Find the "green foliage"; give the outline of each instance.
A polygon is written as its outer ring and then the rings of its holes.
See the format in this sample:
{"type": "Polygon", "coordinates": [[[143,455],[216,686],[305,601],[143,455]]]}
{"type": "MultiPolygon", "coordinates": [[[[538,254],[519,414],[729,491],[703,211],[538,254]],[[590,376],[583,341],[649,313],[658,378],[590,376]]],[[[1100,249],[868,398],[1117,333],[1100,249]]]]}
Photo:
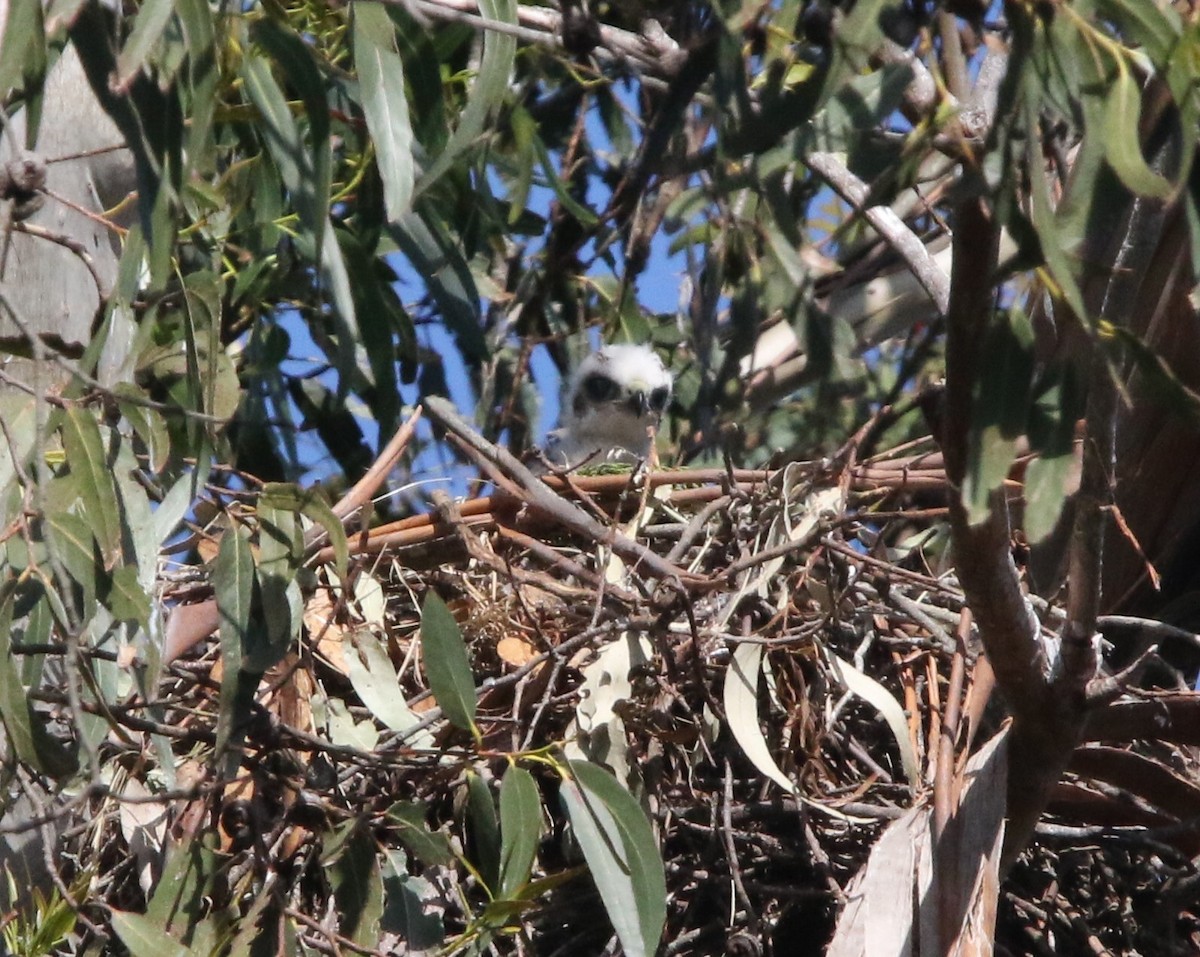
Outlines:
{"type": "MultiPolygon", "coordinates": [[[[77,917],[71,903],[64,898],[57,887],[53,887],[46,895],[38,888],[33,889],[31,902],[27,910],[7,916],[3,930],[3,942],[6,953],[14,957],[41,957],[64,945],[77,925],[77,917]]],[[[9,900],[17,898],[17,885],[11,873],[6,873],[9,900]]],[[[77,893],[85,888],[86,880],[82,880],[72,890],[77,893]]]]}
{"type": "Polygon", "coordinates": [[[476,693],[470,663],[460,630],[445,602],[431,591],[427,596],[422,607],[421,620],[422,651],[425,671],[436,699],[449,720],[459,729],[471,731],[478,739],[479,731],[475,723],[476,705],[476,693]]]}
{"type": "MultiPolygon", "coordinates": [[[[366,820],[306,823],[348,939],[373,947],[381,928],[402,927],[466,952],[528,931],[541,898],[575,870],[545,863],[546,823],[565,814],[626,954],[653,954],[668,914],[656,834],[636,800],[603,769],[485,742],[476,651],[430,582],[420,586],[420,673],[396,651],[394,610],[367,615],[358,587],[367,576],[327,495],[359,479],[414,403],[448,388],[470,396],[480,430],[522,451],[536,438],[539,404],[530,353],[565,373],[591,333],[651,341],[678,374],[663,458],[747,466],[836,452],[878,414],[872,443],[899,443],[927,429],[916,410],[945,370],[937,309],[898,283],[907,273],[879,232],[804,163],[814,151],[832,153],[921,242],[942,237],[966,168],[1011,241],[997,275],[966,277],[996,290],[973,383],[965,499],[973,519],[984,519],[1020,448],[1027,447],[1025,534],[1034,543],[1051,533],[1064,508],[1090,364],[1102,360],[1118,379],[1128,359],[1159,403],[1195,420],[1197,394],[1096,289],[1134,207],[1179,205],[1200,234],[1191,181],[1200,120],[1200,27],[1170,7],[1129,0],[1007,6],[1012,50],[990,130],[975,137],[943,87],[917,99],[912,66],[880,55],[890,22],[913,6],[862,0],[828,21],[817,3],[607,10],[603,44],[573,48],[507,0],[480,0],[479,15],[422,21],[402,3],[272,4],[219,10],[200,0],[147,0],[114,18],[97,4],[15,1],[0,48],[0,96],[36,148],[46,71],[68,39],[78,52],[94,94],[130,149],[139,202],[88,343],[62,343],[51,328],[4,338],[5,347],[46,373],[69,370],[60,388],[1,393],[0,718],[20,764],[77,792],[93,787],[100,764],[132,761],[144,735],[168,784],[186,758],[238,774],[248,727],[284,721],[267,707],[300,657],[326,654],[303,615],[317,579],[341,591],[325,627],[345,629],[345,664],[311,706],[336,755],[444,751],[435,774],[457,789],[452,813],[425,794],[390,794],[366,820]],[[173,701],[213,725],[175,753],[161,695],[168,607],[192,599],[214,601],[221,661],[218,702],[173,701]],[[432,918],[430,869],[461,874],[457,919],[432,918]],[[422,673],[452,733],[397,692],[422,673]],[[770,325],[794,334],[784,359],[761,359],[754,347],[770,325]],[[99,356],[129,331],[119,373],[104,379],[99,356]],[[545,768],[561,779],[563,810],[543,799],[545,768]],[[671,271],[684,272],[681,295],[660,291],[671,271]],[[66,662],[63,684],[46,677],[49,662],[66,662]],[[313,568],[327,540],[332,568],[313,568]]],[[[300,935],[264,882],[237,883],[220,915],[203,915],[202,898],[218,884],[214,848],[199,838],[170,852],[158,891],[129,890],[111,925],[130,953],[254,952],[246,922],[270,919],[300,935]]],[[[53,947],[68,930],[61,899],[41,900],[38,921],[9,923],[5,937],[14,953],[53,947]]],[[[422,430],[412,441],[404,479],[444,476],[451,450],[422,430]]],[[[758,765],[783,782],[751,710],[734,727],[758,765]]],[[[747,679],[726,692],[754,702],[763,652],[743,645],[747,679]]],[[[927,23],[904,46],[944,77],[927,23]]],[[[254,799],[293,808],[294,793],[254,799]]],[[[343,767],[312,771],[340,784],[343,767]]],[[[412,497],[378,507],[404,514],[412,497]]]]}

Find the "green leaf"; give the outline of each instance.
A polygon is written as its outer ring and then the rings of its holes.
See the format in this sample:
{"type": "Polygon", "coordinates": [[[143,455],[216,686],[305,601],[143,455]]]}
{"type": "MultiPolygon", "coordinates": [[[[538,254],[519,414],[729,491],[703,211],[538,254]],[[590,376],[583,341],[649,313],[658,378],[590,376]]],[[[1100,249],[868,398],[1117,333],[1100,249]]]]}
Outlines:
{"type": "Polygon", "coordinates": [[[295,576],[303,561],[304,543],[298,511],[290,507],[290,502],[278,502],[274,489],[278,487],[269,483],[264,488],[257,507],[259,551],[257,572],[262,604],[262,615],[267,634],[268,656],[271,660],[264,663],[263,670],[284,656],[293,638],[298,636],[301,622],[302,604],[295,576]]]}
{"type": "Polygon", "coordinates": [[[11,647],[11,636],[15,585],[7,578],[0,587],[0,715],[16,755],[23,761],[37,767],[39,762],[33,734],[33,722],[20,668],[13,655],[11,647]]]}
{"type": "Polygon", "coordinates": [[[748,642],[737,646],[726,672],[723,693],[723,703],[727,721],[735,739],[745,755],[758,770],[790,794],[798,793],[797,787],[779,767],[771,753],[762,731],[758,715],[758,689],[763,657],[763,645],[748,642]]]}
{"type": "MultiPolygon", "coordinates": [[[[1026,151],[1025,158],[1030,170],[1030,219],[1039,240],[1040,250],[1051,278],[1058,288],[1050,290],[1055,297],[1064,300],[1081,322],[1088,322],[1089,317],[1078,282],[1078,268],[1060,234],[1050,196],[1050,190],[1036,138],[1031,135],[1026,138],[1026,151]]],[[[1027,130],[1033,131],[1038,129],[1036,102],[1026,102],[1027,130]]]]}
{"type": "Polygon", "coordinates": [[[190,95],[186,106],[188,118],[186,153],[188,169],[203,173],[213,169],[213,118],[217,104],[216,92],[220,79],[219,63],[215,51],[214,12],[204,0],[176,0],[176,9],[182,26],[189,62],[190,95]]]}
{"type": "Polygon", "coordinates": [[[381,919],[381,930],[398,935],[412,954],[439,950],[446,936],[439,908],[428,906],[440,893],[427,878],[409,875],[403,850],[387,850],[384,877],[386,907],[381,919]]]}
{"type": "Polygon", "coordinates": [[[239,527],[227,529],[221,540],[212,575],[220,622],[219,629],[221,651],[224,663],[224,673],[222,677],[216,747],[219,753],[225,751],[248,714],[258,677],[248,673],[244,667],[244,658],[251,644],[252,599],[255,580],[253,559],[245,531],[239,527]]]}
{"type": "Polygon", "coordinates": [[[433,210],[422,208],[403,217],[402,221],[393,225],[392,234],[401,250],[410,260],[429,288],[438,305],[447,324],[455,336],[456,343],[468,361],[476,362],[488,356],[488,347],[480,327],[482,318],[479,294],[468,264],[454,239],[433,210]]]}
{"type": "Polygon", "coordinates": [[[145,918],[165,932],[173,930],[182,935],[206,914],[205,897],[211,890],[211,883],[217,871],[217,865],[212,846],[215,841],[215,833],[209,832],[202,837],[170,846],[159,879],[147,904],[145,918]]]}
{"type": "Polygon", "coordinates": [[[1062,513],[1073,478],[1077,479],[1075,447],[1075,424],[1085,412],[1086,399],[1085,392],[1078,384],[1078,376],[1073,365],[1049,368],[1045,375],[1046,383],[1031,410],[1029,433],[1031,448],[1038,456],[1026,467],[1024,526],[1026,536],[1031,544],[1037,544],[1053,531],[1062,513]]]}
{"type": "Polygon", "coordinates": [[[339,932],[361,946],[374,945],[378,940],[378,924],[383,911],[383,880],[376,853],[377,848],[374,838],[363,829],[357,827],[332,865],[330,878],[339,916],[339,932]]]}
{"type": "Polygon", "coordinates": [[[336,234],[350,278],[351,289],[355,299],[363,348],[370,364],[374,387],[370,400],[372,413],[383,436],[393,434],[397,427],[400,411],[400,393],[396,375],[397,352],[395,335],[398,331],[408,341],[412,336],[412,324],[392,286],[394,275],[354,234],[346,230],[337,230],[336,234]]]}
{"type": "Polygon", "coordinates": [[[144,446],[149,460],[148,469],[153,473],[161,472],[166,466],[170,451],[170,441],[169,432],[161,414],[143,404],[148,397],[142,389],[130,382],[120,382],[113,387],[113,393],[121,413],[144,446]]]}
{"type": "MultiPolygon", "coordinates": [[[[39,401],[13,390],[0,395],[0,413],[8,429],[9,440],[0,443],[0,492],[7,488],[17,474],[18,467],[27,471],[34,449],[45,436],[38,424],[38,409],[39,401]]],[[[0,504],[0,522],[6,524],[15,517],[15,512],[7,510],[21,508],[23,504],[19,496],[14,500],[0,504]]]]}
{"type": "Polygon", "coordinates": [[[1117,25],[1119,32],[1131,42],[1139,45],[1157,67],[1161,68],[1167,65],[1181,34],[1181,23],[1178,13],[1170,6],[1161,6],[1141,0],[1097,0],[1096,10],[1101,16],[1117,25]]]}
{"type": "Polygon", "coordinates": [[[85,607],[89,607],[96,601],[98,569],[95,558],[95,541],[90,524],[79,515],[54,509],[45,515],[45,535],[51,553],[83,591],[85,607]]]}
{"type": "Polygon", "coordinates": [[[967,469],[963,484],[963,497],[971,523],[983,522],[989,515],[991,494],[1003,483],[1015,458],[1017,442],[1024,432],[1029,414],[1029,394],[1034,366],[1032,325],[1019,306],[1013,306],[1008,313],[992,318],[981,353],[986,359],[981,365],[973,399],[967,469]]]}
{"type": "Polygon", "coordinates": [[[113,81],[114,90],[126,92],[157,46],[174,13],[173,0],[145,0],[138,9],[133,19],[133,25],[117,59],[117,69],[113,81]]]}
{"type": "Polygon", "coordinates": [[[105,603],[116,620],[134,622],[144,627],[148,626],[151,610],[150,599],[139,582],[139,568],[134,565],[124,565],[112,571],[109,590],[105,603]]]}
{"type": "MultiPolygon", "coordinates": [[[[487,120],[506,95],[517,46],[516,37],[493,31],[483,31],[484,50],[476,80],[472,87],[468,102],[455,131],[435,161],[416,182],[413,194],[414,201],[449,170],[459,155],[480,142],[487,120]]],[[[479,9],[485,19],[517,25],[516,0],[480,0],[479,9]]]]}
{"type": "Polygon", "coordinates": [[[454,853],[448,835],[435,831],[430,831],[427,824],[427,808],[422,802],[397,802],[388,809],[387,816],[398,828],[398,835],[403,844],[425,864],[433,866],[449,865],[454,859],[454,853]]]}
{"type": "Polygon", "coordinates": [[[37,0],[10,0],[4,9],[7,15],[0,34],[0,99],[8,102],[7,93],[21,81],[41,77],[46,67],[46,55],[42,4],[37,0]]]}
{"type": "Polygon", "coordinates": [[[1109,87],[1105,98],[1104,131],[1107,160],[1124,184],[1136,194],[1163,199],[1169,198],[1175,190],[1168,180],[1152,170],[1143,156],[1140,144],[1139,123],[1141,111],[1141,93],[1130,71],[1123,65],[1118,70],[1115,82],[1109,87]]]}
{"type": "Polygon", "coordinates": [[[91,525],[100,548],[103,566],[110,570],[121,557],[122,537],[122,526],[117,497],[99,426],[89,411],[73,405],[66,411],[62,431],[67,460],[73,473],[79,476],[79,491],[85,516],[91,525]]]}
{"type": "Polygon", "coordinates": [[[476,703],[476,689],[467,650],[458,625],[445,603],[436,593],[429,591],[424,601],[421,614],[421,646],[425,673],[438,704],[450,722],[459,728],[479,735],[475,725],[476,703]]]}
{"type": "Polygon", "coordinates": [[[541,805],[539,791],[531,774],[522,767],[509,767],[502,780],[500,790],[500,824],[501,836],[499,897],[513,899],[519,890],[529,881],[542,829],[541,805]]]}
{"type": "MultiPolygon", "coordinates": [[[[418,725],[421,719],[408,706],[401,691],[397,674],[383,644],[369,628],[360,628],[351,633],[351,640],[357,653],[346,654],[348,676],[363,705],[388,728],[399,733],[405,733],[418,725]]],[[[429,730],[407,739],[408,746],[419,748],[433,747],[433,738],[429,730]]]]}
{"type": "Polygon", "coordinates": [[[340,577],[345,577],[349,556],[349,548],[344,526],[334,513],[319,487],[304,489],[290,483],[268,483],[263,487],[263,499],[271,509],[288,510],[300,513],[324,529],[329,536],[335,554],[336,570],[340,577]]]}
{"type": "Polygon", "coordinates": [[[598,221],[598,216],[573,196],[555,170],[553,161],[542,139],[534,133],[531,144],[540,164],[547,181],[563,208],[579,221],[583,227],[593,227],[598,221]]]}
{"type": "Polygon", "coordinates": [[[359,77],[361,99],[365,117],[377,152],[377,163],[383,184],[388,220],[395,221],[409,209],[414,183],[413,137],[405,88],[404,66],[397,47],[395,28],[383,3],[357,0],[352,5],[354,17],[354,55],[359,77]]]}
{"type": "Polygon", "coordinates": [[[474,772],[466,772],[467,802],[466,810],[472,860],[481,878],[491,894],[496,895],[499,882],[501,847],[500,826],[491,790],[485,780],[474,772]]]}
{"type": "Polygon", "coordinates": [[[337,332],[336,341],[337,348],[336,355],[338,373],[338,397],[344,399],[358,370],[356,352],[357,344],[361,342],[361,333],[358,327],[357,309],[350,280],[350,276],[340,244],[337,239],[332,224],[327,218],[323,229],[320,259],[323,282],[331,298],[337,332]]]}
{"type": "Polygon", "coordinates": [[[261,20],[255,32],[255,39],[274,54],[304,95],[313,134],[312,144],[306,143],[289,107],[286,96],[273,75],[269,61],[258,52],[248,51],[242,62],[242,75],[247,95],[260,113],[263,124],[262,138],[288,190],[310,243],[305,253],[318,262],[327,211],[328,187],[319,181],[317,165],[323,161],[322,152],[329,150],[321,121],[328,122],[328,108],[323,99],[316,111],[314,82],[319,90],[319,79],[314,80],[310,52],[301,45],[300,50],[271,19],[261,20]]]}
{"type": "Polygon", "coordinates": [[[586,762],[570,761],[571,777],[564,779],[560,792],[575,835],[583,852],[608,914],[627,957],[649,957],[655,953],[666,922],[666,890],[664,873],[653,829],[636,800],[607,771],[586,762]]]}
{"type": "Polygon", "coordinates": [[[199,957],[189,948],[174,939],[158,925],[144,915],[116,910],[112,910],[110,919],[114,931],[121,942],[129,950],[131,957],[199,957]]]}

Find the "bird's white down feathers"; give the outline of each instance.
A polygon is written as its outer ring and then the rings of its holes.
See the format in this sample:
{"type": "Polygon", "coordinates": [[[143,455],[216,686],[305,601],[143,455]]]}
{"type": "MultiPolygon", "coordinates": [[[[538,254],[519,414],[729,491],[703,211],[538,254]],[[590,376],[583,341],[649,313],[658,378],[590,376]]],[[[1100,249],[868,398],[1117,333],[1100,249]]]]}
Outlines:
{"type": "Polygon", "coordinates": [[[672,376],[656,353],[646,345],[607,345],[585,358],[570,381],[560,418],[560,427],[547,436],[546,456],[557,466],[571,468],[581,465],[608,462],[634,462],[646,459],[650,452],[651,428],[657,428],[671,397],[672,376]]]}

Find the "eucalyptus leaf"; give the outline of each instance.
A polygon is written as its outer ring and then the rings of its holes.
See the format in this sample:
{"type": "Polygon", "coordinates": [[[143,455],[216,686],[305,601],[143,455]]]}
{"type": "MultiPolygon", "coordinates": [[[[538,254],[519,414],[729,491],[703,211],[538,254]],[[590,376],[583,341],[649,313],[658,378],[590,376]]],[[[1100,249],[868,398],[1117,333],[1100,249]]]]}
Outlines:
{"type": "Polygon", "coordinates": [[[102,435],[95,418],[86,410],[73,405],[66,412],[63,424],[63,439],[71,471],[79,476],[79,490],[84,513],[93,528],[105,568],[111,568],[121,557],[122,535],[122,518],[102,435]]]}
{"type": "Polygon", "coordinates": [[[421,645],[425,672],[434,695],[444,714],[456,727],[475,733],[476,693],[470,662],[460,629],[444,601],[431,590],[423,602],[421,614],[421,645]]]}
{"type": "Polygon", "coordinates": [[[500,830],[501,836],[499,896],[512,899],[530,879],[542,828],[540,795],[532,775],[522,768],[513,766],[507,770],[501,782],[500,793],[500,830]]]}
{"type": "Polygon", "coordinates": [[[404,65],[397,46],[395,29],[383,4],[369,0],[357,0],[353,3],[355,63],[358,69],[363,108],[377,153],[377,160],[383,184],[388,219],[395,222],[410,206],[414,184],[413,137],[405,85],[404,65]]]}
{"type": "Polygon", "coordinates": [[[199,957],[201,956],[174,938],[153,921],[141,914],[114,910],[111,914],[111,921],[113,929],[132,957],[199,957]]]}
{"type": "Polygon", "coordinates": [[[1141,93],[1128,69],[1122,68],[1117,73],[1115,81],[1108,89],[1105,96],[1104,127],[1106,158],[1123,183],[1133,192],[1144,196],[1165,199],[1173,194],[1174,188],[1170,182],[1150,168],[1143,156],[1140,143],[1139,124],[1141,113],[1141,93]]]}
{"type": "Polygon", "coordinates": [[[656,952],[666,920],[666,888],[663,867],[653,829],[635,798],[604,770],[587,762],[571,761],[569,777],[563,780],[560,793],[573,829],[625,954],[629,957],[650,957],[656,952]]]}

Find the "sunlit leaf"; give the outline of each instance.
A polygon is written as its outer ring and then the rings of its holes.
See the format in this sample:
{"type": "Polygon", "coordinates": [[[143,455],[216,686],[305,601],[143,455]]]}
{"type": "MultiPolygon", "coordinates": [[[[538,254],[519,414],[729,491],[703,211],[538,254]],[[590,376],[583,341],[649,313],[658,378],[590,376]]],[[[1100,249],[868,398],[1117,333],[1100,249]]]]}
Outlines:
{"type": "Polygon", "coordinates": [[[653,830],[637,800],[603,769],[584,761],[571,761],[571,777],[563,780],[560,792],[575,835],[625,953],[631,957],[650,957],[656,950],[666,921],[666,888],[663,867],[653,830]]]}
{"type": "Polygon", "coordinates": [[[861,698],[877,710],[890,731],[899,751],[905,776],[911,786],[916,787],[920,782],[920,768],[914,747],[909,734],[908,723],[903,706],[883,685],[848,662],[835,655],[829,655],[831,671],[847,690],[861,698]]]}
{"type": "Polygon", "coordinates": [[[141,914],[114,910],[111,914],[111,921],[113,928],[121,942],[129,951],[132,957],[200,957],[188,947],[176,940],[153,921],[141,914]]]}
{"type": "MultiPolygon", "coordinates": [[[[463,151],[477,145],[488,118],[507,94],[509,75],[512,69],[517,46],[515,36],[487,30],[484,34],[484,50],[475,82],[472,87],[470,98],[455,131],[436,159],[417,181],[413,196],[418,197],[451,168],[453,163],[463,151]]],[[[486,19],[515,25],[517,21],[515,0],[480,0],[479,9],[486,19]]]]}
{"type": "Polygon", "coordinates": [[[763,734],[758,715],[758,685],[762,667],[763,647],[756,643],[743,643],[736,648],[725,675],[723,702],[727,721],[738,745],[758,770],[789,793],[796,793],[797,787],[781,770],[772,755],[763,734]]]}
{"type": "Polygon", "coordinates": [[[174,12],[173,0],[147,0],[138,9],[133,19],[132,29],[123,46],[117,60],[117,72],[113,79],[114,88],[125,90],[132,83],[133,79],[146,65],[149,58],[157,46],[174,12]]]}
{"type": "MultiPolygon", "coordinates": [[[[382,641],[366,628],[352,632],[351,637],[356,651],[345,656],[350,681],[362,702],[372,714],[391,730],[401,733],[408,732],[420,723],[420,718],[408,706],[400,689],[398,677],[382,641]]],[[[420,748],[433,746],[432,733],[426,731],[408,737],[407,746],[420,748]]]]}
{"type": "Polygon", "coordinates": [[[1106,158],[1123,183],[1134,192],[1147,197],[1166,198],[1172,195],[1174,188],[1168,180],[1151,169],[1142,153],[1140,142],[1139,123],[1141,112],[1141,94],[1129,70],[1122,68],[1117,73],[1115,81],[1108,89],[1105,96],[1104,129],[1106,158]]]}
{"type": "Polygon", "coordinates": [[[3,10],[5,18],[0,34],[0,98],[4,98],[11,88],[18,85],[22,80],[39,77],[46,67],[46,56],[42,4],[37,0],[10,0],[3,10]]]}
{"type": "Polygon", "coordinates": [[[367,0],[355,0],[353,6],[355,63],[358,69],[363,108],[377,153],[377,160],[383,184],[388,220],[396,220],[409,208],[414,183],[413,140],[405,88],[404,66],[397,47],[394,27],[383,4],[367,0]]]}

